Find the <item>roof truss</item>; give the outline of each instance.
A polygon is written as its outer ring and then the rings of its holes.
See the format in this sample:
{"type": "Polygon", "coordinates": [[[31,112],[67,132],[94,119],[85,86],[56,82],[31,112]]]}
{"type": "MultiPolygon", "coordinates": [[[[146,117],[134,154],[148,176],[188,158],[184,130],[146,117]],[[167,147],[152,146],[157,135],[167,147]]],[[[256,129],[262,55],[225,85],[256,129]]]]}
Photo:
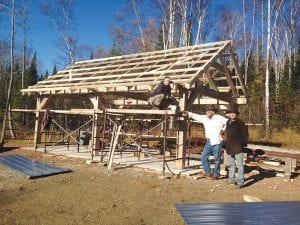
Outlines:
{"type": "Polygon", "coordinates": [[[112,92],[124,96],[125,93],[132,98],[139,95],[145,96],[152,89],[166,76],[169,76],[175,85],[175,93],[179,86],[191,90],[196,87],[195,84],[200,82],[202,86],[205,86],[217,92],[229,92],[234,97],[245,96],[245,89],[235,56],[230,41],[218,42],[159,51],[105,58],[78,62],[70,66],[45,80],[41,81],[34,85],[22,90],[22,93],[26,95],[42,95],[83,94],[92,94],[112,92]],[[227,66],[226,58],[230,57],[235,70],[234,76],[227,66]]]}

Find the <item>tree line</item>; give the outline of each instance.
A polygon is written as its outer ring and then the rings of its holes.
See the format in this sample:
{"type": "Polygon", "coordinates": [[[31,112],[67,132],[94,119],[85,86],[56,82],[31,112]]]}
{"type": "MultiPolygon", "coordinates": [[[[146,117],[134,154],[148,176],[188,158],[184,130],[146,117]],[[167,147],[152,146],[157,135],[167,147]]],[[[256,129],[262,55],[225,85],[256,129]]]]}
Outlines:
{"type": "MultiPolygon", "coordinates": [[[[44,0],[39,3],[40,16],[47,18],[52,30],[57,36],[58,60],[63,63],[57,67],[60,69],[77,61],[82,60],[167,49],[224,40],[232,40],[234,48],[238,55],[241,68],[246,85],[249,99],[247,106],[242,107],[241,111],[246,121],[253,123],[264,123],[265,133],[269,137],[273,128],[281,129],[287,127],[300,130],[300,107],[298,103],[300,99],[300,84],[299,13],[300,3],[296,0],[252,0],[232,1],[200,0],[127,0],[119,11],[115,13],[113,22],[108,31],[111,37],[112,46],[108,48],[101,46],[93,48],[88,44],[80,44],[76,29],[75,0],[44,0]]],[[[57,72],[56,65],[50,75],[48,71],[38,71],[40,61],[37,56],[38,52],[30,47],[30,30],[35,25],[32,19],[32,2],[28,0],[0,0],[0,23],[7,23],[6,35],[0,35],[0,109],[11,108],[34,108],[35,103],[32,99],[21,96],[20,90],[34,84],[39,80],[43,79],[57,72]]],[[[0,121],[5,117],[3,109],[0,113],[0,121]]],[[[23,122],[25,118],[17,118],[23,122]]]]}

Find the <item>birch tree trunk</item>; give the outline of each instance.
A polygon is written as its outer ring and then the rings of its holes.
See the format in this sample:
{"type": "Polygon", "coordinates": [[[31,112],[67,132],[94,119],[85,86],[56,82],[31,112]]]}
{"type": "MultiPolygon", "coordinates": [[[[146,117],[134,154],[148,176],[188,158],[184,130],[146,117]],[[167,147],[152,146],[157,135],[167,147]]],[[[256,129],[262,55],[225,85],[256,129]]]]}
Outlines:
{"type": "Polygon", "coordinates": [[[168,48],[172,48],[174,44],[174,33],[175,17],[175,0],[169,0],[169,24],[168,35],[168,39],[167,44],[168,48]]]}
{"type": "Polygon", "coordinates": [[[255,13],[255,11],[256,5],[254,0],[253,3],[252,17],[251,30],[251,35],[249,44],[249,48],[248,48],[246,32],[246,13],[245,4],[245,0],[243,0],[243,18],[244,22],[243,26],[244,32],[244,46],[245,50],[244,54],[245,68],[245,83],[247,86],[248,78],[248,74],[249,58],[252,51],[253,40],[254,32],[255,13]]]}
{"type": "Polygon", "coordinates": [[[261,1],[261,11],[262,9],[261,14],[261,45],[262,53],[264,53],[264,1],[261,1]]]}
{"type": "Polygon", "coordinates": [[[281,2],[274,2],[274,4],[272,8],[275,7],[276,9],[275,17],[273,20],[274,25],[271,34],[271,22],[272,16],[271,7],[271,2],[272,1],[268,0],[268,5],[267,26],[267,42],[266,63],[266,67],[265,88],[265,118],[266,128],[265,126],[266,137],[269,138],[270,136],[270,83],[269,85],[270,79],[270,67],[269,69],[270,63],[270,58],[272,42],[273,35],[274,35],[276,30],[277,24],[277,20],[280,10],[281,7],[284,0],[281,0],[281,2]]]}
{"type": "Polygon", "coordinates": [[[245,4],[245,0],[243,0],[243,30],[244,36],[243,34],[244,42],[244,63],[245,61],[244,76],[245,84],[247,84],[247,79],[248,81],[247,76],[248,78],[247,74],[248,70],[247,55],[247,44],[246,27],[246,13],[245,4]]]}
{"type": "Polygon", "coordinates": [[[73,19],[73,14],[74,0],[58,0],[54,1],[46,0],[40,5],[42,11],[45,15],[49,17],[55,29],[58,33],[61,39],[63,48],[62,52],[67,55],[68,64],[74,64],[75,60],[76,38],[69,33],[71,29],[74,24],[73,19]]]}
{"type": "MultiPolygon", "coordinates": [[[[27,42],[27,32],[28,26],[27,22],[28,16],[28,4],[27,0],[23,0],[23,4],[21,12],[21,18],[22,18],[21,22],[22,32],[23,32],[22,37],[22,59],[21,78],[21,88],[24,89],[25,87],[24,81],[25,77],[26,64],[26,60],[27,42]]],[[[28,115],[27,113],[23,113],[23,123],[26,125],[28,125],[28,115]]],[[[28,103],[26,100],[25,105],[25,109],[29,108],[28,107],[28,103]]],[[[28,97],[25,98],[28,100],[28,97]]]]}
{"type": "Polygon", "coordinates": [[[10,47],[10,77],[7,94],[7,99],[3,122],[1,135],[0,140],[1,146],[3,146],[4,137],[5,135],[5,130],[7,121],[8,119],[8,123],[11,137],[14,138],[15,138],[14,132],[13,132],[11,112],[10,108],[11,90],[13,78],[13,74],[14,70],[13,71],[14,65],[14,48],[15,28],[15,10],[14,5],[15,7],[15,2],[16,1],[12,0],[11,17],[11,24],[10,47]]]}
{"type": "Polygon", "coordinates": [[[270,44],[271,36],[271,27],[270,29],[271,23],[271,4],[270,0],[268,0],[268,5],[267,24],[267,39],[266,66],[265,88],[265,127],[266,137],[269,138],[270,136],[270,114],[269,95],[270,97],[269,82],[270,77],[269,70],[269,62],[270,52],[271,42],[270,44]]]}
{"type": "Polygon", "coordinates": [[[182,21],[181,25],[180,42],[180,46],[186,46],[188,45],[187,41],[188,37],[187,26],[187,0],[179,0],[178,3],[180,11],[181,17],[181,21],[182,21]]]}
{"type": "Polygon", "coordinates": [[[207,6],[204,6],[203,10],[201,7],[201,0],[197,0],[196,7],[196,12],[197,28],[196,34],[195,45],[196,45],[200,44],[201,38],[202,40],[201,34],[203,23],[205,18],[207,14],[207,6]]]}
{"type": "Polygon", "coordinates": [[[142,25],[141,17],[140,12],[138,8],[136,0],[131,0],[131,1],[135,15],[137,23],[137,24],[139,31],[141,39],[141,40],[144,50],[146,49],[146,46],[143,32],[142,25]]]}
{"type": "Polygon", "coordinates": [[[292,68],[294,68],[296,65],[296,60],[294,60],[294,65],[292,61],[292,55],[296,56],[296,26],[295,19],[298,14],[298,18],[299,16],[300,1],[293,2],[295,1],[291,0],[290,5],[290,24],[289,28],[290,38],[290,46],[288,56],[289,54],[289,79],[291,84],[292,68]]]}

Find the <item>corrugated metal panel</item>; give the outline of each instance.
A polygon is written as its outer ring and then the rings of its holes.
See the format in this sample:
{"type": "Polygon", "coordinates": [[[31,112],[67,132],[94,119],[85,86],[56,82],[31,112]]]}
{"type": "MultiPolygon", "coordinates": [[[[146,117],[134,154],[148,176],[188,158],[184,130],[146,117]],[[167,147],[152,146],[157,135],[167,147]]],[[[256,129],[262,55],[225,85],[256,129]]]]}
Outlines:
{"type": "Polygon", "coordinates": [[[295,201],[293,202],[259,202],[225,203],[212,203],[190,204],[175,204],[176,207],[188,225],[273,225],[277,224],[284,225],[300,225],[300,201],[295,201]]]}
{"type": "Polygon", "coordinates": [[[7,155],[5,156],[1,156],[0,159],[0,163],[1,163],[15,170],[24,174],[29,178],[36,178],[53,175],[61,173],[70,172],[71,170],[67,168],[58,167],[58,166],[37,161],[23,156],[17,155],[7,155]]]}

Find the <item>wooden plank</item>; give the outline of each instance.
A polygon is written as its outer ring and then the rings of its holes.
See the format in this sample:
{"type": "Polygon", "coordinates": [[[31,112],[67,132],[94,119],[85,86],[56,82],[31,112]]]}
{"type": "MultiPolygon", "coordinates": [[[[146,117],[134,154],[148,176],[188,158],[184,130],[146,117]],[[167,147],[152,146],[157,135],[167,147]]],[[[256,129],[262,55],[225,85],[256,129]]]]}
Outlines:
{"type": "MultiPolygon", "coordinates": [[[[63,90],[68,91],[72,88],[73,93],[79,93],[75,91],[81,88],[86,88],[90,90],[94,88],[104,88],[115,87],[136,86],[144,86],[142,85],[148,86],[147,90],[150,90],[152,86],[156,86],[163,78],[165,76],[163,76],[159,78],[161,79],[142,78],[136,79],[135,80],[129,79],[130,82],[126,82],[126,80],[125,80],[118,82],[112,83],[114,82],[105,83],[93,82],[92,84],[88,83],[73,84],[73,86],[71,86],[67,84],[63,86],[64,85],[33,86],[27,89],[25,89],[21,90],[24,95],[26,92],[30,92],[48,91],[55,91],[55,90],[59,91],[63,90]],[[143,81],[144,82],[139,82],[139,81],[143,81]]],[[[180,75],[170,75],[169,77],[171,78],[174,84],[181,84],[188,83],[190,79],[190,75],[180,75]],[[178,76],[181,79],[177,79],[178,76]]],[[[104,90],[103,92],[108,92],[104,90]]],[[[51,94],[51,92],[47,93],[51,94]]]]}
{"type": "MultiPolygon", "coordinates": [[[[223,101],[219,99],[213,98],[208,98],[207,97],[203,98],[195,99],[193,103],[195,105],[213,105],[211,104],[215,105],[219,104],[220,105],[224,105],[229,104],[231,103],[227,101],[223,101]]],[[[235,103],[239,105],[243,105],[247,103],[247,99],[244,97],[240,97],[235,99],[236,101],[235,103]]]]}
{"type": "MultiPolygon", "coordinates": [[[[221,92],[224,91],[228,91],[232,90],[231,87],[227,87],[229,86],[225,87],[227,86],[221,87],[220,85],[217,89],[221,92]]],[[[240,90],[242,89],[242,86],[235,86],[235,89],[240,90]]]]}
{"type": "MultiPolygon", "coordinates": [[[[92,84],[88,85],[80,86],[79,85],[72,87],[68,86],[64,87],[55,87],[49,88],[51,87],[45,88],[33,87],[25,91],[21,90],[24,94],[31,92],[35,93],[36,92],[40,92],[44,94],[51,94],[51,91],[57,91],[56,94],[63,94],[68,90],[73,87],[73,95],[74,93],[78,93],[82,92],[80,90],[81,88],[90,90],[88,92],[88,93],[92,93],[97,91],[100,92],[108,92],[113,90],[109,89],[110,88],[115,88],[116,86],[118,91],[128,91],[127,87],[131,87],[133,86],[137,87],[136,91],[143,90],[149,92],[152,88],[153,87],[157,85],[158,84],[157,80],[156,82],[152,81],[153,82],[147,81],[143,81],[145,82],[140,82],[132,83],[134,82],[126,83],[106,84],[101,86],[92,84]]],[[[183,79],[179,80],[173,80],[174,85],[184,83],[189,81],[189,79],[183,79]]]]}
{"type": "MultiPolygon", "coordinates": [[[[217,77],[213,78],[214,81],[218,81],[227,80],[227,78],[225,77],[217,77]]],[[[232,76],[232,79],[236,79],[239,77],[235,76],[232,76]]]]}
{"type": "Polygon", "coordinates": [[[153,114],[158,115],[166,115],[164,114],[171,115],[175,115],[174,111],[168,110],[155,110],[151,109],[147,110],[143,109],[107,109],[107,113],[111,113],[128,114],[133,114],[131,115],[138,114],[142,114],[149,115],[153,114]]]}
{"type": "Polygon", "coordinates": [[[285,153],[293,155],[294,154],[298,155],[299,154],[300,156],[300,149],[285,148],[269,146],[259,145],[249,144],[248,143],[247,148],[254,149],[261,149],[265,151],[276,152],[281,153],[285,153]]]}
{"type": "MultiPolygon", "coordinates": [[[[94,110],[92,109],[78,109],[64,110],[60,110],[50,109],[50,111],[56,114],[76,115],[92,115],[94,114],[94,110]]],[[[45,109],[13,109],[10,111],[15,112],[25,112],[29,113],[44,112],[47,110],[45,109]]],[[[101,112],[103,111],[99,111],[97,112],[101,112]]]]}

